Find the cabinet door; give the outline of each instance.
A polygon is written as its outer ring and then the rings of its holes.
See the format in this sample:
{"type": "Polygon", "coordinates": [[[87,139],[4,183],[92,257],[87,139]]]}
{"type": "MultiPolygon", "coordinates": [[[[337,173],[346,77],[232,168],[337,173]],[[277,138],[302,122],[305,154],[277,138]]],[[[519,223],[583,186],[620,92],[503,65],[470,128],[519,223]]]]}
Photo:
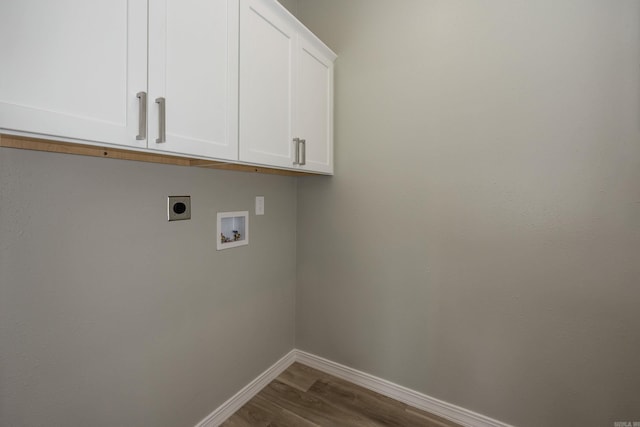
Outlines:
{"type": "Polygon", "coordinates": [[[147,0],[1,0],[0,5],[0,53],[2,60],[0,71],[0,127],[5,131],[34,134],[49,137],[144,147],[147,141],[135,139],[139,129],[139,101],[135,93],[146,90],[147,0]]]}
{"type": "Polygon", "coordinates": [[[296,36],[295,30],[281,9],[271,6],[266,2],[255,0],[241,0],[240,19],[240,97],[239,152],[241,161],[280,167],[293,168],[293,148],[292,119],[294,96],[294,73],[293,73],[296,36]]]}
{"type": "Polygon", "coordinates": [[[198,156],[237,160],[238,20],[238,0],[149,0],[149,148],[198,156]],[[164,124],[161,119],[162,112],[159,98],[164,98],[164,124]],[[165,131],[165,141],[159,141],[161,125],[165,131]]]}
{"type": "Polygon", "coordinates": [[[295,135],[304,140],[304,152],[302,156],[304,164],[300,166],[302,170],[326,173],[333,173],[333,61],[325,56],[311,44],[302,37],[299,40],[298,71],[298,94],[295,113],[295,135]]]}

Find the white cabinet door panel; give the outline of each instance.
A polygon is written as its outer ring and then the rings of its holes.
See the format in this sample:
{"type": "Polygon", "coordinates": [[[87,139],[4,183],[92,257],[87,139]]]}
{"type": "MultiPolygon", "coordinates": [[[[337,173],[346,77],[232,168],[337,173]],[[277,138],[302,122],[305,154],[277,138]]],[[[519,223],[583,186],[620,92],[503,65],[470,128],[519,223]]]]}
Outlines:
{"type": "Polygon", "coordinates": [[[295,85],[293,72],[296,35],[294,28],[280,16],[262,2],[255,0],[241,0],[240,31],[240,157],[241,161],[284,167],[293,167],[292,117],[295,85]]]}
{"type": "Polygon", "coordinates": [[[237,148],[238,4],[238,0],[149,0],[149,148],[179,153],[233,160],[238,160],[237,148]],[[156,143],[159,132],[159,106],[155,101],[159,98],[165,98],[166,143],[156,143]]]}
{"type": "Polygon", "coordinates": [[[298,96],[295,113],[295,135],[305,140],[305,164],[300,168],[311,171],[333,173],[333,124],[332,120],[333,112],[333,62],[325,57],[310,44],[301,37],[299,41],[298,74],[298,96]]]}
{"type": "Polygon", "coordinates": [[[12,131],[138,147],[146,147],[146,141],[135,140],[139,131],[137,91],[146,91],[147,9],[145,0],[22,0],[0,2],[0,53],[3,57],[0,72],[0,128],[12,131]]]}

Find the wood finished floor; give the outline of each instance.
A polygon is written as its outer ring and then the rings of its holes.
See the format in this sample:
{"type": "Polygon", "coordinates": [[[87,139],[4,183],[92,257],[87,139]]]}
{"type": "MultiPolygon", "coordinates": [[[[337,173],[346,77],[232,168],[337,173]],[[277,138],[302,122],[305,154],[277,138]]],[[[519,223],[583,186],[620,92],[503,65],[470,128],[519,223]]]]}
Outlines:
{"type": "Polygon", "coordinates": [[[294,363],[226,421],[221,427],[243,427],[252,426],[269,427],[292,426],[308,427],[327,426],[395,426],[458,427],[458,425],[439,417],[409,406],[402,403],[299,363],[294,363]]]}

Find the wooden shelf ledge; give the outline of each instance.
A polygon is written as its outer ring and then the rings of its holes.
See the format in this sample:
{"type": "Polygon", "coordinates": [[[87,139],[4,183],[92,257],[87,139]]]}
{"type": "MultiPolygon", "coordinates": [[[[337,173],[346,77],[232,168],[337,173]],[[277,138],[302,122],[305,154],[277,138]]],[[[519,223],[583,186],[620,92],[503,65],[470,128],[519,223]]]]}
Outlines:
{"type": "Polygon", "coordinates": [[[78,155],[125,160],[185,166],[201,167],[206,168],[247,172],[288,176],[316,176],[316,174],[270,168],[266,167],[229,163],[222,161],[207,160],[161,154],[134,151],[122,149],[87,145],[16,136],[12,135],[0,134],[0,147],[78,155]]]}

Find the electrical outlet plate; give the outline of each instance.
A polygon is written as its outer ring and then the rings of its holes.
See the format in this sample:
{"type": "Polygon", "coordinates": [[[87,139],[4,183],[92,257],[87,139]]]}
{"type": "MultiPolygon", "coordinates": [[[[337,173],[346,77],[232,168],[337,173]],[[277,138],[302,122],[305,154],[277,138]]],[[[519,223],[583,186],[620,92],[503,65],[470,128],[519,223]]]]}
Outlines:
{"type": "Polygon", "coordinates": [[[265,200],[264,196],[256,196],[255,201],[255,214],[258,215],[264,215],[264,206],[265,200]]]}
{"type": "Polygon", "coordinates": [[[191,217],[191,211],[190,196],[168,196],[168,221],[172,221],[189,220],[191,217]]]}

